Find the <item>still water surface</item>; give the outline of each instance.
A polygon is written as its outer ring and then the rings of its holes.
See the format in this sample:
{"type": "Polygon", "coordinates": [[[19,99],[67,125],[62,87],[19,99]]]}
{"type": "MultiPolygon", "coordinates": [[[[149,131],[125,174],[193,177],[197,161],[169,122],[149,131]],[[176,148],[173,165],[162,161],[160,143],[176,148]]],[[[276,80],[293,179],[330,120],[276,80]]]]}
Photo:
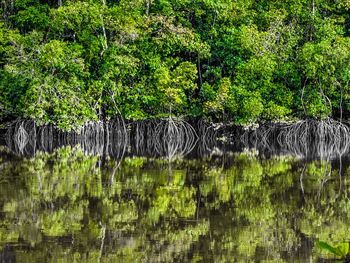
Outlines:
{"type": "Polygon", "coordinates": [[[315,242],[319,240],[334,245],[350,241],[350,169],[346,158],[305,159],[289,154],[264,155],[255,150],[223,151],[215,148],[208,154],[199,153],[167,157],[134,154],[130,153],[120,158],[88,153],[79,145],[55,147],[46,152],[38,150],[29,155],[2,144],[0,148],[0,262],[327,262],[334,257],[316,246],[315,242]]]}

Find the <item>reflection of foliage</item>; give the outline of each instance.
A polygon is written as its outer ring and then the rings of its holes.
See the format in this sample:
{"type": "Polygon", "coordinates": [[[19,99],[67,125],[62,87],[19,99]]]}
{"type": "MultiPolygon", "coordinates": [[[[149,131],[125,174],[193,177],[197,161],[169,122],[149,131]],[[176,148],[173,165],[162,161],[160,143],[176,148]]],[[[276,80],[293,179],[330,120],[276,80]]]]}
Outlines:
{"type": "MultiPolygon", "coordinates": [[[[299,249],[304,239],[319,239],[331,244],[336,244],[349,240],[348,224],[350,217],[350,202],[344,196],[348,190],[346,178],[349,171],[342,167],[342,178],[332,164],[324,161],[315,161],[301,165],[299,161],[289,157],[262,158],[251,153],[234,154],[224,159],[176,160],[169,165],[168,160],[133,157],[124,159],[115,173],[115,162],[84,155],[79,148],[66,147],[49,154],[40,153],[31,159],[7,162],[2,168],[0,178],[0,200],[2,215],[0,221],[0,246],[4,248],[6,244],[23,243],[31,247],[19,246],[14,250],[18,259],[25,257],[27,262],[54,261],[61,258],[63,262],[116,262],[175,262],[200,262],[204,260],[218,262],[231,262],[233,254],[235,262],[281,262],[290,261],[289,256],[299,249]]],[[[300,252],[300,259],[319,252],[311,247],[300,252]]]]}
{"type": "MultiPolygon", "coordinates": [[[[333,246],[325,242],[319,241],[316,242],[318,248],[332,254],[336,256],[340,259],[342,260],[346,260],[349,256],[349,243],[342,243],[335,246],[333,246]]],[[[347,260],[346,262],[348,262],[347,260]]]]}
{"type": "MultiPolygon", "coordinates": [[[[25,257],[31,262],[38,262],[48,259],[44,254],[54,250],[52,261],[68,254],[67,262],[95,262],[102,258],[109,263],[121,259],[125,262],[145,261],[150,263],[160,253],[165,260],[171,261],[174,256],[184,257],[194,242],[198,241],[199,237],[207,233],[209,224],[205,221],[198,221],[180,226],[178,218],[192,218],[197,208],[194,200],[195,188],[183,186],[186,175],[181,170],[173,172],[172,181],[167,180],[166,174],[153,178],[154,171],[145,172],[141,169],[145,162],[142,158],[129,158],[124,161],[122,171],[127,174],[136,174],[129,177],[117,172],[114,184],[110,184],[110,175],[114,167],[107,164],[104,171],[97,166],[99,160],[95,157],[86,157],[79,148],[66,147],[58,150],[51,154],[40,153],[36,157],[6,166],[1,176],[1,187],[8,190],[0,193],[1,206],[5,217],[0,222],[0,245],[22,240],[31,245],[31,252],[25,257]],[[43,241],[48,238],[54,238],[61,246],[57,248],[43,241]],[[56,238],[66,238],[74,245],[70,249],[65,243],[60,242],[56,238]],[[166,207],[162,210],[163,200],[168,200],[166,207]],[[155,217],[150,216],[155,211],[159,214],[155,217]],[[141,249],[146,250],[147,254],[141,253],[141,249]],[[157,240],[158,244],[154,244],[151,240],[157,240]]],[[[18,257],[23,253],[19,250],[18,257]]]]}

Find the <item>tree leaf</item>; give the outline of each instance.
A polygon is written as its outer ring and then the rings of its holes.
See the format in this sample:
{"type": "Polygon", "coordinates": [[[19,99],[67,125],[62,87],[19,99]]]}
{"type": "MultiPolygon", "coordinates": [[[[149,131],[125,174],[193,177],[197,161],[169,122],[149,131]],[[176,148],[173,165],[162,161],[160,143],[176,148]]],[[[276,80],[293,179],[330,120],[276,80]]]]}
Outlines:
{"type": "Polygon", "coordinates": [[[349,252],[349,243],[342,243],[336,247],[336,249],[338,253],[338,255],[342,257],[346,257],[346,256],[349,252]]]}
{"type": "Polygon", "coordinates": [[[317,240],[319,241],[316,241],[317,246],[321,249],[325,250],[333,254],[338,256],[342,256],[341,252],[340,251],[339,249],[338,251],[338,247],[336,248],[332,246],[325,242],[321,241],[317,240]]]}

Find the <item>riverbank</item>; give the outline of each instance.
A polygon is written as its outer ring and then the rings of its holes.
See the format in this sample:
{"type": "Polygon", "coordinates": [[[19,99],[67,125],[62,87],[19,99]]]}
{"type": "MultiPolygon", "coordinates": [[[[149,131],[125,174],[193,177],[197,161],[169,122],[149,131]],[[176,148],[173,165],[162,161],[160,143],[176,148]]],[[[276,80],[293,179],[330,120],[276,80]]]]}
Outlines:
{"type": "Polygon", "coordinates": [[[121,119],[105,122],[94,122],[86,123],[79,132],[63,132],[52,125],[40,126],[31,121],[19,121],[12,123],[2,136],[2,140],[15,152],[19,154],[26,152],[31,155],[38,151],[52,152],[55,148],[67,145],[80,145],[85,152],[93,155],[110,156],[120,158],[126,153],[153,156],[162,156],[171,159],[185,156],[197,151],[199,155],[206,154],[222,154],[226,151],[243,151],[247,149],[253,149],[267,156],[276,155],[290,155],[297,156],[303,159],[308,158],[334,159],[350,151],[350,129],[348,125],[331,119],[321,120],[310,119],[287,123],[263,123],[247,126],[239,126],[227,123],[214,123],[203,120],[183,120],[170,118],[170,119],[139,121],[125,121],[121,119]]]}
{"type": "MultiPolygon", "coordinates": [[[[65,131],[58,128],[54,124],[43,125],[39,125],[33,120],[20,119],[8,121],[0,123],[0,136],[4,136],[10,127],[20,126],[20,123],[39,128],[45,127],[49,127],[54,130],[65,134],[81,134],[82,130],[87,127],[93,129],[99,127],[104,124],[111,123],[119,123],[119,126],[126,126],[122,129],[130,130],[130,127],[135,126],[142,127],[144,128],[150,125],[155,126],[170,120],[174,122],[190,124],[199,136],[204,134],[209,130],[214,131],[223,140],[227,140],[241,134],[258,133],[274,132],[288,128],[296,127],[296,131],[300,131],[300,129],[305,129],[321,127],[323,125],[325,129],[341,125],[343,128],[350,127],[350,123],[346,121],[340,121],[330,118],[323,119],[323,120],[311,118],[301,119],[296,119],[289,121],[277,121],[273,122],[269,121],[261,121],[252,123],[245,125],[239,125],[232,122],[215,122],[205,118],[182,118],[172,117],[170,118],[165,118],[142,120],[130,120],[119,118],[103,121],[93,121],[87,122],[78,129],[69,131],[65,131]]],[[[331,132],[332,128],[328,130],[331,132]]]]}

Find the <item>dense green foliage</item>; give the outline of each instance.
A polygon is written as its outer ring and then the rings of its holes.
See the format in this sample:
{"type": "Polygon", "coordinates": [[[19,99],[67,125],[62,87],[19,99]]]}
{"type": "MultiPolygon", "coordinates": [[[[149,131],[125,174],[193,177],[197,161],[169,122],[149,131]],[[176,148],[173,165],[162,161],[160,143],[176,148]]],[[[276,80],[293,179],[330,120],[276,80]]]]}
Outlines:
{"type": "Polygon", "coordinates": [[[248,152],[220,157],[207,157],[200,160],[175,160],[171,164],[165,159],[149,159],[142,157],[127,157],[120,163],[106,159],[103,166],[98,156],[85,156],[80,148],[65,147],[50,153],[40,153],[29,159],[14,159],[0,147],[0,256],[10,243],[18,262],[304,262],[310,259],[315,263],[319,257],[333,257],[329,253],[318,248],[313,241],[320,240],[335,247],[350,239],[349,226],[350,214],[349,186],[350,164],[334,165],[327,161],[315,161],[304,163],[292,157],[276,157],[268,159],[257,156],[256,152],[248,152]]]}
{"type": "Polygon", "coordinates": [[[341,117],[350,110],[349,82],[350,78],[350,2],[346,0],[292,0],[288,1],[246,0],[82,0],[78,1],[68,0],[2,0],[1,5],[2,19],[0,23],[0,103],[1,115],[34,119],[40,123],[53,123],[64,130],[77,127],[86,121],[110,118],[119,113],[129,119],[141,119],[166,116],[170,114],[192,117],[204,116],[244,124],[262,120],[280,120],[309,117],[323,118],[329,116],[341,117]]]}

